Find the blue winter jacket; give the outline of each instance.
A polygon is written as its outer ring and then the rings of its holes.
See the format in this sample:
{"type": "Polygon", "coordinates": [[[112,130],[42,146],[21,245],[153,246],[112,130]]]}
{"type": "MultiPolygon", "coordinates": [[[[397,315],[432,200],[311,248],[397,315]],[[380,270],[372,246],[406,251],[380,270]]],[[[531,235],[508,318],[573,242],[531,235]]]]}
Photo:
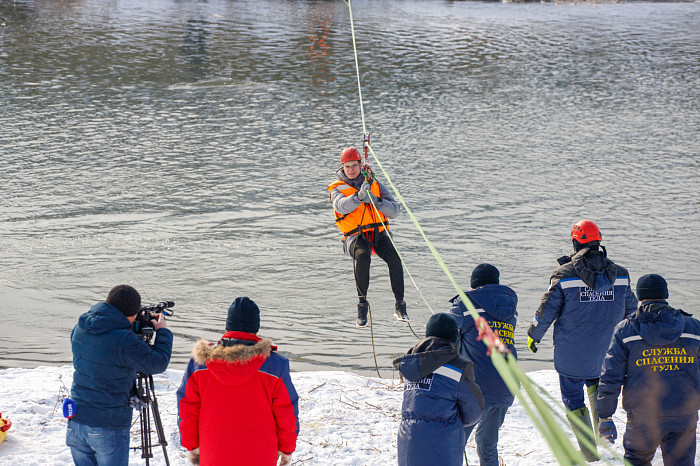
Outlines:
{"type": "Polygon", "coordinates": [[[607,258],[605,252],[584,248],[570,258],[566,257],[559,260],[562,264],[552,272],[549,289],[544,295],[533,322],[528,331],[528,335],[535,340],[540,340],[553,322],[554,364],[558,373],[566,377],[582,379],[591,379],[598,378],[605,353],[609,346],[614,328],[625,316],[636,312],[637,299],[631,289],[629,275],[626,269],[615,264],[607,258]]]}
{"type": "Polygon", "coordinates": [[[422,466],[426,465],[461,466],[466,439],[464,427],[475,424],[483,411],[484,403],[479,387],[474,383],[473,366],[472,362],[458,353],[454,345],[447,340],[435,337],[428,337],[417,344],[403,356],[392,361],[405,380],[401,422],[398,431],[398,465],[403,466],[422,466]]]}
{"type": "Polygon", "coordinates": [[[598,391],[598,409],[600,418],[610,417],[616,411],[618,396],[622,387],[623,407],[628,414],[653,417],[695,415],[700,407],[700,322],[685,312],[672,308],[664,301],[648,301],[642,305],[637,313],[617,326],[611,344],[604,361],[598,391]]]}
{"type": "Polygon", "coordinates": [[[88,312],[81,315],[71,334],[74,371],[71,395],[77,406],[73,421],[95,427],[110,429],[125,429],[131,426],[133,408],[129,404],[130,394],[138,371],[148,375],[164,372],[168,365],[172,349],[173,335],[167,328],[157,329],[153,347],[151,347],[132,331],[132,325],[118,309],[104,302],[93,305],[88,312]]]}
{"type": "MultiPolygon", "coordinates": [[[[513,403],[514,398],[497,371],[487,353],[487,348],[483,341],[476,340],[479,334],[473,318],[458,296],[452,299],[453,306],[450,311],[457,321],[461,335],[461,344],[460,353],[474,363],[475,382],[479,385],[487,406],[509,406],[513,403]]],[[[517,352],[514,345],[514,335],[517,319],[517,295],[511,288],[496,284],[489,284],[467,292],[467,296],[480,314],[494,331],[509,348],[513,355],[517,358],[517,352]]]]}

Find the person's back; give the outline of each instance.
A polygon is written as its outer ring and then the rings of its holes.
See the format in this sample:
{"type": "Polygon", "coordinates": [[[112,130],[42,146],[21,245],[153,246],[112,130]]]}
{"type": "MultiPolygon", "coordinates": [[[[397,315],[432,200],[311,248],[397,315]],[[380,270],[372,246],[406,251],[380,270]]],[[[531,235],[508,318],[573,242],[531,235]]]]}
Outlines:
{"type": "Polygon", "coordinates": [[[618,322],[636,309],[636,300],[631,292],[630,279],[627,270],[608,259],[604,251],[589,247],[584,247],[579,250],[566,262],[555,269],[551,276],[549,289],[543,297],[528,335],[535,340],[540,340],[550,325],[554,322],[554,362],[557,372],[565,376],[584,379],[597,378],[600,372],[600,368],[614,329],[618,322]]]}
{"type": "MultiPolygon", "coordinates": [[[[488,349],[483,341],[478,340],[479,333],[473,318],[459,297],[454,297],[451,302],[453,306],[450,311],[457,320],[461,335],[461,342],[460,353],[474,362],[475,381],[481,388],[486,404],[500,404],[511,405],[514,399],[513,395],[508,389],[487,354],[488,349]]],[[[480,315],[484,317],[489,325],[500,339],[507,345],[513,356],[517,358],[517,351],[514,344],[514,334],[517,321],[517,296],[513,290],[506,286],[498,284],[489,284],[465,293],[480,315]]]]}
{"type": "Polygon", "coordinates": [[[192,434],[199,437],[200,464],[230,464],[232,457],[238,465],[276,465],[279,451],[294,452],[296,436],[296,418],[292,404],[281,377],[282,371],[288,367],[288,361],[283,357],[271,351],[272,345],[269,339],[245,340],[223,337],[224,341],[212,346],[203,341],[194,346],[193,355],[195,363],[206,366],[206,370],[197,371],[190,377],[180,409],[183,420],[180,425],[184,446],[189,447],[188,440],[192,434]],[[196,392],[200,400],[198,426],[189,423],[189,410],[194,406],[188,402],[196,392]]]}
{"type": "MultiPolygon", "coordinates": [[[[475,382],[479,385],[485,401],[484,412],[476,425],[465,429],[467,440],[471,434],[472,429],[476,428],[475,437],[480,464],[484,466],[495,466],[499,465],[498,446],[499,430],[503,423],[508,409],[514,401],[514,397],[496,369],[487,353],[488,348],[479,338],[479,331],[473,318],[460,298],[456,296],[451,300],[452,304],[451,314],[457,321],[461,337],[460,353],[474,363],[475,382]]],[[[479,314],[517,359],[517,353],[514,343],[514,335],[517,319],[517,296],[511,288],[499,284],[500,273],[494,265],[484,263],[476,266],[472,272],[470,283],[472,290],[465,293],[479,314]]]]}
{"type": "Polygon", "coordinates": [[[533,353],[537,351],[536,343],[540,341],[549,327],[554,323],[554,365],[559,377],[561,395],[573,430],[576,435],[584,455],[588,461],[598,460],[597,451],[586,444],[596,442],[588,429],[581,429],[577,419],[596,431],[590,422],[597,423],[596,404],[596,393],[601,366],[614,329],[618,322],[636,310],[637,301],[631,290],[629,274],[626,269],[608,260],[605,248],[600,245],[602,236],[597,225],[590,220],[585,219],[576,223],[572,229],[571,239],[575,254],[558,259],[560,264],[551,275],[549,288],[542,298],[532,323],[528,330],[528,347],[533,353]],[[585,405],[584,385],[589,399],[590,409],[585,405]]]}
{"type": "Polygon", "coordinates": [[[442,466],[461,466],[466,439],[464,428],[477,422],[485,406],[478,386],[474,382],[472,362],[457,353],[455,344],[459,336],[456,323],[450,314],[440,313],[432,316],[426,327],[426,338],[418,343],[403,356],[394,360],[394,367],[398,369],[405,380],[401,422],[397,436],[398,462],[399,466],[415,466],[438,463],[442,466]]]}
{"type": "Polygon", "coordinates": [[[700,406],[700,322],[689,314],[668,305],[668,289],[664,278],[654,273],[640,277],[637,288],[641,304],[637,312],[617,326],[603,365],[598,393],[598,404],[601,435],[613,441],[617,435],[612,416],[616,410],[619,393],[622,387],[622,405],[627,414],[627,427],[624,439],[625,459],[633,465],[648,465],[660,444],[665,465],[690,466],[694,464],[696,444],[696,428],[700,406]]]}
{"type": "Polygon", "coordinates": [[[124,464],[128,463],[129,437],[133,409],[130,405],[132,390],[138,371],[149,375],[164,372],[167,368],[172,350],[173,336],[166,326],[163,314],[151,322],[156,333],[152,347],[132,331],[132,325],[140,309],[140,296],[134,288],[127,285],[119,285],[111,289],[106,301],[93,305],[88,312],[81,315],[71,334],[74,374],[71,390],[71,398],[75,404],[75,414],[68,421],[66,440],[76,465],[109,464],[124,464]]]}
{"type": "Polygon", "coordinates": [[[133,408],[129,405],[129,395],[138,371],[147,374],[157,374],[166,370],[169,362],[173,338],[172,333],[167,328],[157,331],[153,348],[151,348],[134,333],[131,325],[121,312],[111,305],[103,302],[93,305],[89,311],[81,316],[71,335],[71,342],[73,357],[74,373],[71,396],[77,406],[76,413],[72,420],[96,427],[115,428],[130,428],[133,408]]]}
{"type": "Polygon", "coordinates": [[[201,340],[196,344],[177,393],[181,442],[188,451],[188,456],[194,464],[209,465],[273,466],[281,458],[280,466],[290,464],[298,433],[298,396],[290,377],[289,361],[277,353],[271,341],[257,336],[260,325],[259,307],[247,297],[238,297],[230,307],[226,322],[226,333],[214,345],[201,340]]]}
{"type": "MultiPolygon", "coordinates": [[[[700,341],[700,322],[682,311],[671,307],[665,302],[649,302],[643,304],[637,314],[620,323],[615,333],[615,338],[624,342],[624,348],[627,353],[626,374],[622,396],[622,405],[626,412],[638,416],[686,416],[698,411],[700,407],[700,368],[698,364],[700,341]]],[[[609,365],[604,363],[599,388],[599,397],[606,398],[608,380],[616,375],[608,373],[609,365]]],[[[599,406],[599,412],[609,411],[608,406],[599,406]]],[[[606,359],[615,358],[615,354],[608,354],[606,359]]]]}

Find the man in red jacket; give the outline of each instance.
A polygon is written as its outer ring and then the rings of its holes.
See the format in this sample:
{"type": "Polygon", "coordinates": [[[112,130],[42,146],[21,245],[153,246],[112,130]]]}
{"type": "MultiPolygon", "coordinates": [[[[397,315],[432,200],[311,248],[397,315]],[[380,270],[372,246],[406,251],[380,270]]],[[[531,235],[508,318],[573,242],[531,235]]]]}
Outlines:
{"type": "Polygon", "coordinates": [[[270,340],[256,336],[260,326],[259,307],[247,297],[236,298],[229,309],[226,324],[227,331],[217,343],[211,344],[203,340],[196,343],[178,393],[181,443],[188,451],[188,457],[193,464],[212,465],[269,466],[290,464],[298,433],[298,396],[290,378],[288,360],[277,353],[270,340]]]}

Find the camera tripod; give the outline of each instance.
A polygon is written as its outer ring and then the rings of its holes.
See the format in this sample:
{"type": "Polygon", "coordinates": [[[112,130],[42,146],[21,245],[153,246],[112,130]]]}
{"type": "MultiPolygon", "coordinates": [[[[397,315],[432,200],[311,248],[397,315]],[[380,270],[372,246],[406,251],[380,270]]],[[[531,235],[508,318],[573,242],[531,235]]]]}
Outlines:
{"type": "Polygon", "coordinates": [[[153,421],[158,437],[158,445],[162,446],[166,465],[169,466],[169,461],[166,448],[167,444],[161,420],[154,389],[153,376],[137,372],[136,386],[138,397],[144,404],[141,409],[140,418],[142,458],[145,458],[147,466],[149,465],[149,459],[153,457],[152,448],[153,444],[151,438],[151,413],[153,416],[153,421]]]}

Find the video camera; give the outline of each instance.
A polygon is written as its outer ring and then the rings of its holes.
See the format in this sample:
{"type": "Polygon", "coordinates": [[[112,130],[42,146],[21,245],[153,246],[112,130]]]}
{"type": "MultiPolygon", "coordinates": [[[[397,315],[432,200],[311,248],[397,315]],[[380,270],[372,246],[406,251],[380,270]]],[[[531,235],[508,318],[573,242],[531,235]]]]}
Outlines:
{"type": "Polygon", "coordinates": [[[146,305],[142,306],[133,324],[133,331],[140,336],[143,341],[150,343],[154,333],[154,327],[150,320],[157,320],[157,315],[162,313],[166,316],[173,316],[174,310],[167,311],[165,310],[174,307],[175,303],[171,301],[164,301],[156,304],[146,305]]]}

